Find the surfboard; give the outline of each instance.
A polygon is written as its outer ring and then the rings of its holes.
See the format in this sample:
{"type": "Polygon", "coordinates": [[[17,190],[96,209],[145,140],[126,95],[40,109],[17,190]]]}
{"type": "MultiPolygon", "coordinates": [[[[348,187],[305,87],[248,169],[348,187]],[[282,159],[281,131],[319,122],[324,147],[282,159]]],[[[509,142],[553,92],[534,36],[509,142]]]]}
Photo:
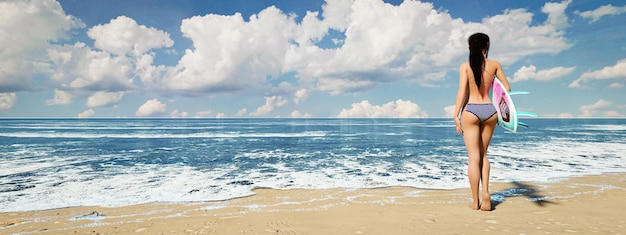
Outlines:
{"type": "Polygon", "coordinates": [[[503,84],[496,78],[493,83],[492,88],[492,102],[496,109],[498,117],[498,125],[507,130],[513,132],[517,132],[518,126],[528,127],[528,125],[524,123],[519,121],[518,118],[520,115],[525,116],[531,116],[536,117],[537,115],[533,113],[529,112],[518,112],[512,99],[510,95],[526,94],[530,93],[526,91],[515,91],[507,92],[503,84]]]}

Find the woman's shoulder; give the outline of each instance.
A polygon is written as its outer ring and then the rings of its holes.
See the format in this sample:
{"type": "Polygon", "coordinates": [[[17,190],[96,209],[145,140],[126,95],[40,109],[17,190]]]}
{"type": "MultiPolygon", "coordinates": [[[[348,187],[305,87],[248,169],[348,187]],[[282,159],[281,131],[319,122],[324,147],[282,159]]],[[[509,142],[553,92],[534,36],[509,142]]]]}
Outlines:
{"type": "Polygon", "coordinates": [[[469,62],[465,62],[460,65],[460,69],[466,69],[470,68],[470,66],[469,62]]]}
{"type": "Polygon", "coordinates": [[[499,62],[496,60],[495,60],[490,59],[486,60],[488,64],[491,64],[499,67],[501,66],[499,62]]]}

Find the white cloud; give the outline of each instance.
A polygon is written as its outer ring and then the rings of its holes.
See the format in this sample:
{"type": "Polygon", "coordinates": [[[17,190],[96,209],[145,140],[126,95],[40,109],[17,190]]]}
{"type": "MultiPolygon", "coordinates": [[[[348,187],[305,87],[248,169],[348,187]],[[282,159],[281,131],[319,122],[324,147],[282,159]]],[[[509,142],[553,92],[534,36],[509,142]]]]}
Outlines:
{"type": "Polygon", "coordinates": [[[17,93],[0,93],[0,110],[7,110],[13,108],[17,99],[16,94],[17,93]]]}
{"type": "Polygon", "coordinates": [[[520,81],[531,80],[548,81],[562,77],[567,75],[574,71],[575,67],[557,67],[549,69],[541,70],[537,71],[536,66],[532,65],[528,66],[523,66],[518,70],[515,73],[511,82],[518,82],[520,81]]]}
{"type": "Polygon", "coordinates": [[[548,14],[548,17],[545,23],[554,27],[558,29],[563,29],[569,27],[568,18],[565,13],[565,10],[572,0],[564,0],[560,3],[554,2],[548,2],[541,8],[542,12],[548,14]]]}
{"type": "Polygon", "coordinates": [[[183,20],[181,27],[182,34],[193,42],[194,49],[187,49],[175,67],[168,67],[163,78],[157,85],[161,87],[189,94],[199,94],[242,90],[257,86],[263,83],[266,78],[280,74],[283,68],[285,51],[291,46],[290,39],[294,38],[293,34],[296,24],[293,18],[284,14],[278,8],[270,7],[250,17],[249,21],[245,21],[239,12],[230,16],[210,14],[203,16],[197,16],[183,20]]]}
{"type": "MultiPolygon", "coordinates": [[[[546,3],[542,9],[547,16],[546,22],[533,22],[534,15],[525,9],[512,9],[478,22],[466,22],[462,19],[452,17],[447,11],[435,8],[430,2],[406,1],[396,6],[377,0],[327,0],[321,12],[308,12],[299,23],[295,14],[282,12],[275,7],[269,7],[245,20],[240,13],[228,16],[212,14],[184,19],[180,26],[183,36],[190,40],[193,46],[185,51],[176,66],[154,65],[156,54],[153,50],[172,46],[173,42],[165,31],[139,24],[132,18],[120,16],[107,23],[90,28],[86,34],[94,41],[94,48],[87,46],[90,42],[75,42],[71,45],[53,44],[71,33],[72,29],[85,26],[82,22],[64,13],[60,5],[51,0],[0,1],[0,32],[15,32],[10,34],[0,34],[0,44],[8,47],[0,52],[0,93],[32,89],[33,73],[50,73],[49,85],[55,89],[55,97],[46,104],[69,104],[74,99],[85,99],[87,107],[111,106],[120,102],[125,92],[139,89],[186,96],[273,89],[275,77],[291,73],[296,80],[288,83],[298,85],[291,90],[294,104],[302,103],[312,91],[323,91],[334,95],[361,92],[383,83],[405,80],[415,81],[421,85],[432,85],[445,80],[447,73],[467,58],[467,36],[479,30],[488,33],[492,40],[492,55],[504,64],[509,64],[530,55],[546,53],[556,54],[571,46],[564,37],[564,30],[569,26],[565,10],[571,2],[546,3]],[[321,48],[318,41],[337,41],[336,48],[321,48]]],[[[267,103],[250,114],[254,116],[265,115],[288,102],[281,97],[276,103],[267,103]]],[[[242,109],[237,116],[247,115],[248,109],[242,109]]],[[[255,94],[279,94],[276,92],[255,92],[255,94]]],[[[549,71],[533,71],[536,76],[549,71]]],[[[164,110],[156,115],[167,115],[164,110]]]]}
{"type": "Polygon", "coordinates": [[[398,100],[387,103],[381,106],[373,105],[366,100],[364,100],[359,103],[353,103],[351,109],[343,109],[337,117],[342,118],[419,118],[428,117],[428,114],[424,111],[416,104],[410,101],[398,99],[398,100]]]}
{"type": "Polygon", "coordinates": [[[565,9],[571,1],[544,4],[543,10],[548,16],[544,24],[533,23],[533,14],[524,9],[507,10],[502,14],[486,18],[481,23],[465,22],[461,19],[452,17],[448,12],[434,9],[433,4],[419,1],[406,1],[397,6],[378,0],[330,0],[323,7],[322,17],[318,18],[319,12],[308,12],[300,23],[293,15],[283,13],[275,7],[269,7],[246,20],[238,13],[228,16],[212,14],[184,19],[180,28],[184,36],[192,40],[193,48],[186,51],[175,67],[151,66],[152,56],[145,56],[141,60],[141,81],[151,87],[170,92],[179,92],[188,95],[199,95],[238,91],[269,86],[268,79],[286,73],[294,72],[301,86],[334,94],[358,92],[369,89],[380,83],[392,82],[400,80],[416,80],[423,85],[432,85],[432,81],[442,81],[446,76],[429,76],[445,74],[467,58],[467,36],[477,31],[484,31],[491,36],[498,59],[505,63],[512,63],[528,55],[546,53],[555,54],[571,46],[564,37],[564,29],[569,27],[565,9]],[[346,37],[337,48],[321,48],[315,44],[325,37],[332,37],[331,28],[346,37]],[[506,45],[506,49],[499,50],[499,44],[506,45]]]}
{"type": "Polygon", "coordinates": [[[308,96],[307,91],[306,89],[301,89],[297,91],[296,91],[294,95],[293,101],[295,104],[299,104],[302,101],[306,100],[307,96],[308,96]]]}
{"type": "Polygon", "coordinates": [[[251,113],[250,115],[253,116],[261,116],[266,115],[273,111],[275,108],[284,106],[288,101],[283,98],[284,97],[278,96],[273,96],[269,97],[265,97],[265,104],[259,107],[258,107],[256,111],[251,113]]]}
{"type": "Polygon", "coordinates": [[[246,108],[242,108],[242,109],[238,111],[236,115],[237,117],[241,117],[245,116],[245,115],[248,111],[248,109],[246,108]]]}
{"type": "MultiPolygon", "coordinates": [[[[292,56],[303,61],[289,61],[303,79],[315,80],[316,89],[335,94],[365,90],[375,86],[379,83],[390,82],[398,80],[415,80],[424,85],[431,84],[431,80],[438,81],[443,80],[445,76],[433,77],[427,74],[440,74],[450,70],[466,59],[467,37],[474,32],[483,31],[489,34],[493,42],[492,49],[502,63],[510,64],[526,56],[543,53],[556,54],[572,46],[564,39],[564,29],[570,26],[564,10],[572,1],[564,1],[560,3],[547,3],[541,10],[549,16],[543,24],[533,25],[533,14],[524,9],[507,10],[502,14],[486,18],[480,23],[465,22],[461,19],[453,18],[446,11],[438,11],[429,3],[414,1],[406,1],[397,6],[374,0],[352,1],[352,6],[341,5],[349,8],[335,11],[343,15],[330,17],[334,19],[344,19],[338,25],[345,25],[345,41],[338,49],[316,50],[307,48],[306,52],[309,56],[292,56]]],[[[334,9],[327,7],[323,16],[331,15],[334,9]]]]}
{"type": "Polygon", "coordinates": [[[399,6],[395,6],[379,1],[347,1],[351,4],[338,5],[345,9],[334,9],[326,6],[324,16],[337,21],[337,25],[345,26],[345,39],[340,48],[325,50],[308,50],[309,56],[301,56],[306,63],[299,61],[287,61],[295,64],[296,69],[304,79],[316,80],[317,89],[334,94],[339,94],[349,92],[357,92],[371,88],[378,83],[418,78],[427,80],[431,77],[421,76],[427,68],[437,70],[463,55],[463,44],[462,21],[452,19],[448,13],[435,11],[432,4],[414,1],[406,1],[399,6]]]}
{"type": "Polygon", "coordinates": [[[612,110],[607,110],[609,111],[605,111],[603,115],[606,117],[622,117],[622,116],[619,112],[612,110]]]}
{"type": "Polygon", "coordinates": [[[96,112],[92,109],[88,109],[83,112],[79,113],[78,116],[80,118],[85,118],[92,117],[95,113],[96,112]]]}
{"type": "Polygon", "coordinates": [[[137,117],[148,117],[161,116],[165,114],[167,106],[156,99],[151,99],[146,102],[142,105],[140,107],[137,111],[136,114],[137,117]]]}
{"type": "Polygon", "coordinates": [[[151,66],[153,55],[149,54],[151,49],[172,46],[173,42],[165,32],[138,24],[131,18],[120,16],[106,24],[94,26],[87,33],[93,39],[96,47],[103,50],[95,50],[89,47],[85,43],[77,42],[72,45],[58,45],[50,46],[47,50],[47,55],[50,60],[51,68],[51,79],[54,85],[64,90],[55,92],[55,98],[46,102],[50,104],[69,104],[72,97],[87,98],[86,107],[114,106],[122,100],[124,91],[134,90],[139,87],[133,82],[133,77],[138,76],[142,78],[154,75],[161,66],[155,67],[151,66]]]}
{"type": "Polygon", "coordinates": [[[55,93],[54,98],[46,101],[46,104],[49,105],[62,105],[71,103],[72,99],[72,95],[66,91],[55,89],[54,92],[55,93]]]}
{"type": "Polygon", "coordinates": [[[186,112],[182,112],[178,110],[173,110],[175,111],[170,112],[169,116],[173,118],[184,118],[188,117],[188,113],[186,112]]]}
{"type": "Polygon", "coordinates": [[[133,67],[132,62],[129,58],[125,57],[115,56],[103,51],[93,51],[83,43],[77,43],[73,45],[56,46],[48,50],[51,59],[55,69],[52,75],[52,79],[58,87],[71,88],[66,92],[81,91],[104,91],[113,92],[131,90],[136,88],[132,78],[133,67]]]}
{"type": "Polygon", "coordinates": [[[593,23],[599,21],[602,17],[612,15],[616,15],[621,14],[626,12],[626,6],[618,7],[609,4],[600,7],[594,10],[581,12],[580,11],[576,11],[574,12],[583,18],[590,20],[590,23],[593,23]]]}
{"type": "Polygon", "coordinates": [[[569,113],[562,113],[560,114],[556,117],[561,118],[572,118],[575,116],[569,113]]]}
{"type": "Polygon", "coordinates": [[[66,38],[69,31],[75,28],[84,27],[83,23],[74,17],[65,14],[60,4],[53,0],[9,0],[0,2],[0,43],[1,47],[0,54],[0,92],[7,92],[28,90],[32,89],[32,78],[35,74],[47,71],[46,60],[46,49],[54,42],[66,38]]]}
{"type": "Polygon", "coordinates": [[[564,10],[572,1],[563,1],[560,3],[546,3],[542,9],[544,13],[548,14],[548,17],[544,23],[540,25],[533,25],[532,20],[533,14],[523,9],[516,9],[508,10],[503,14],[494,16],[484,19],[481,25],[477,25],[473,27],[469,26],[474,30],[485,28],[483,31],[487,33],[491,38],[492,43],[490,49],[490,55],[497,54],[497,60],[504,64],[509,64],[529,55],[548,53],[549,54],[556,54],[572,46],[564,37],[565,29],[570,26],[567,24],[568,18],[564,10]]]}
{"type": "Polygon", "coordinates": [[[575,88],[585,88],[584,82],[585,84],[591,80],[598,80],[621,79],[626,79],[626,59],[622,59],[612,66],[608,66],[601,69],[584,73],[577,79],[570,83],[568,87],[575,88]]]}
{"type": "Polygon", "coordinates": [[[304,113],[304,114],[297,110],[294,110],[289,116],[289,117],[294,118],[310,118],[314,116],[308,113],[304,113]]]}
{"type": "Polygon", "coordinates": [[[580,109],[581,114],[580,117],[592,117],[596,116],[598,112],[607,108],[611,107],[611,102],[607,101],[603,99],[599,99],[596,103],[581,106],[580,109]]]}
{"type": "Polygon", "coordinates": [[[170,38],[168,33],[154,28],[149,28],[143,25],[138,25],[135,20],[125,16],[120,16],[112,20],[107,24],[94,26],[86,33],[90,38],[94,39],[94,43],[95,47],[119,56],[127,54],[140,55],[154,48],[171,47],[174,43],[170,38]]]}
{"type": "Polygon", "coordinates": [[[453,118],[454,116],[455,109],[454,111],[454,109],[456,105],[451,105],[444,107],[445,115],[445,117],[453,118]]]}
{"type": "Polygon", "coordinates": [[[103,50],[92,49],[81,42],[77,42],[72,45],[54,45],[45,50],[49,59],[52,85],[57,87],[54,99],[46,101],[48,105],[70,103],[72,98],[86,98],[86,107],[92,107],[113,106],[121,102],[124,92],[137,89],[138,85],[133,81],[134,77],[153,76],[161,66],[155,67],[151,66],[153,55],[149,54],[152,49],[171,46],[173,42],[165,32],[138,24],[131,18],[120,16],[106,24],[94,26],[87,33],[93,39],[96,47],[103,50]]]}
{"type": "Polygon", "coordinates": [[[197,118],[205,118],[210,117],[214,114],[213,113],[211,110],[207,110],[203,111],[199,111],[195,113],[194,117],[197,118]]]}
{"type": "Polygon", "coordinates": [[[117,105],[122,99],[125,93],[121,92],[96,92],[87,99],[86,106],[89,107],[107,107],[117,105]]]}

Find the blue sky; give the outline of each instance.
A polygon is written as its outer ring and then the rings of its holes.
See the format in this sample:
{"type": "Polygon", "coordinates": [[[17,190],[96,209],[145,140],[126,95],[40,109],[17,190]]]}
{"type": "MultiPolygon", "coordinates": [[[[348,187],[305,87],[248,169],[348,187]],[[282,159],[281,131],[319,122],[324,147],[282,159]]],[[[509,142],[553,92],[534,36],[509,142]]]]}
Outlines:
{"type": "Polygon", "coordinates": [[[626,25],[626,4],[619,1],[573,0],[544,2],[538,1],[410,1],[354,0],[269,1],[265,0],[201,1],[135,1],[9,0],[0,3],[0,117],[221,117],[226,118],[249,117],[401,117],[451,117],[458,84],[458,66],[467,59],[466,37],[476,32],[486,32],[491,38],[490,58],[500,61],[514,90],[527,90],[532,94],[514,97],[519,110],[532,111],[543,117],[626,117],[626,25]]]}

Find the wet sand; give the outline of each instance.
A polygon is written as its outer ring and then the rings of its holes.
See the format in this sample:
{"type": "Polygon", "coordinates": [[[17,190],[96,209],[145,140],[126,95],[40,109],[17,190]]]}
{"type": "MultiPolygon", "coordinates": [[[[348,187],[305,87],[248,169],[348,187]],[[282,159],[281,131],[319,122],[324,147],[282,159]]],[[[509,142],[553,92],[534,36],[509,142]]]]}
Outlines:
{"type": "Polygon", "coordinates": [[[344,189],[310,190],[289,190],[257,189],[254,196],[215,202],[189,203],[157,203],[118,207],[77,207],[41,211],[0,213],[0,234],[477,234],[488,232],[499,234],[626,234],[626,174],[607,174],[598,176],[589,176],[569,179],[554,183],[518,182],[491,184],[493,211],[489,212],[470,210],[469,205],[471,195],[469,189],[449,190],[428,190],[404,187],[350,190],[344,189]]]}

